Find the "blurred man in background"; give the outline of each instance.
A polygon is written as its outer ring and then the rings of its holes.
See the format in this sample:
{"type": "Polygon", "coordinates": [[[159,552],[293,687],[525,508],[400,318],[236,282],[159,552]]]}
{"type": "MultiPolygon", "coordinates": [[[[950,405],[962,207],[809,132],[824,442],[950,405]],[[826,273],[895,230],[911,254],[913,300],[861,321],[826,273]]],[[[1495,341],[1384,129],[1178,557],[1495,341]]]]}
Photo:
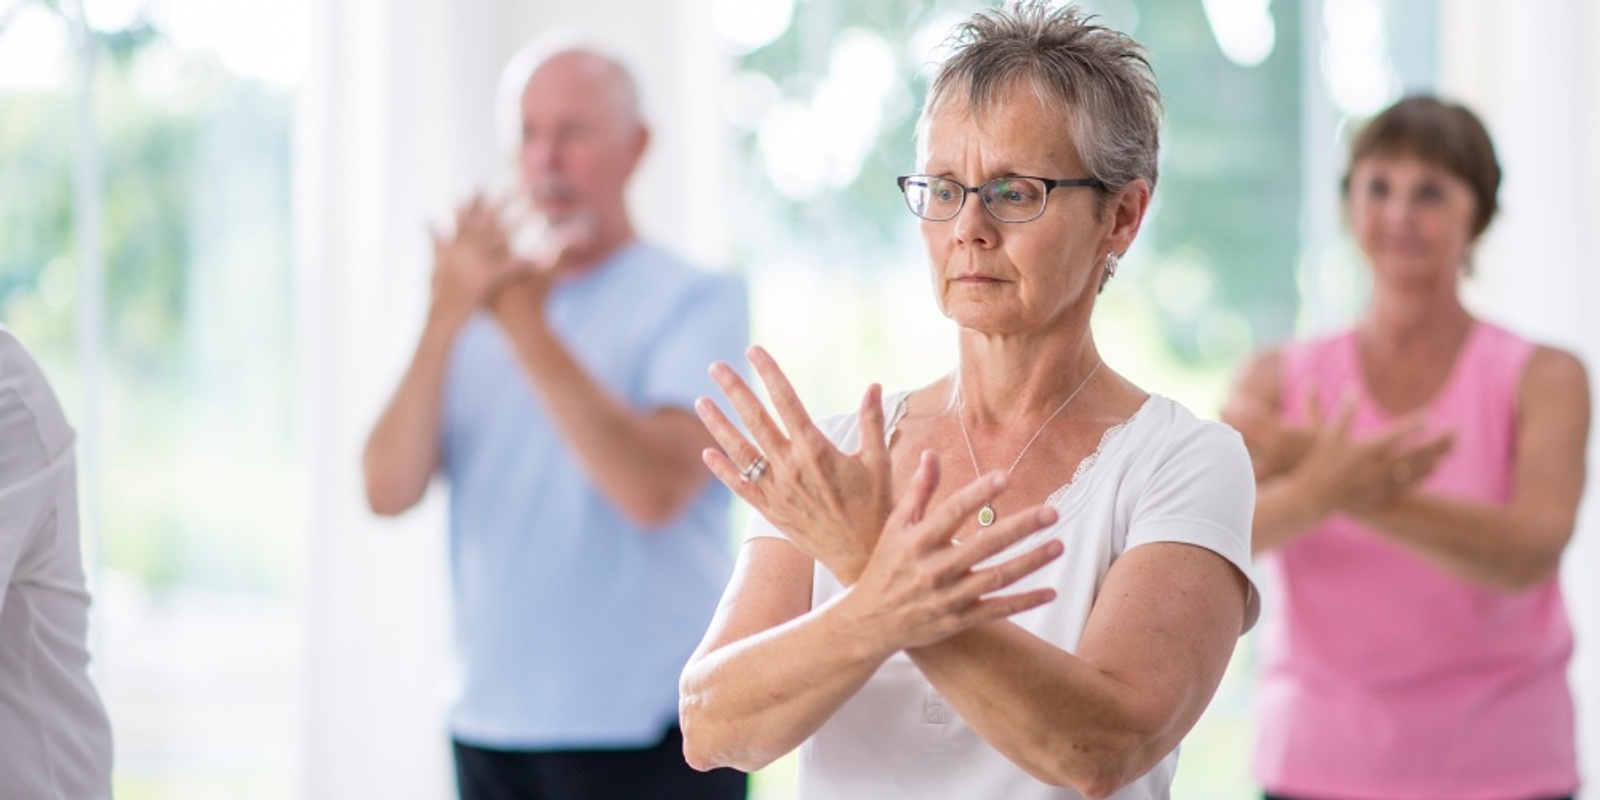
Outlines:
{"type": "Polygon", "coordinates": [[[457,210],[453,231],[435,234],[432,301],[413,359],[366,443],[364,470],[369,504],[378,514],[398,515],[418,503],[436,472],[449,478],[455,625],[463,682],[450,719],[462,800],[744,797],[746,776],[732,770],[698,774],[684,763],[677,723],[677,676],[709,622],[731,567],[726,491],[702,467],[700,452],[714,443],[691,409],[696,398],[711,393],[708,364],[742,361],[748,315],[742,282],[699,270],[657,247],[638,240],[623,193],[649,142],[633,80],[620,62],[588,46],[525,49],[505,71],[514,107],[517,187],[511,198],[474,197],[457,210]]]}

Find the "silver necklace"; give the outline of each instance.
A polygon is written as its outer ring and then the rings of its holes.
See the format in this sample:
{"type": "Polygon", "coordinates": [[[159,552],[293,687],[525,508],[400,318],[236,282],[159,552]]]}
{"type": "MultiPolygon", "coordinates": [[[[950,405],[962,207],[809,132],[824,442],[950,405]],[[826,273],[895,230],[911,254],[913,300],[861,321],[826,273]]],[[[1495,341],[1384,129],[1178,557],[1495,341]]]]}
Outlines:
{"type": "MultiPolygon", "coordinates": [[[[1095,375],[1103,362],[1099,362],[1082,381],[1039,427],[1013,460],[1005,473],[1008,478],[1026,453],[1046,428],[1075,398],[1095,375]]],[[[963,418],[964,400],[960,393],[959,377],[957,377],[957,418],[975,474],[981,478],[982,474],[963,418]]],[[[980,527],[988,527],[996,521],[996,513],[990,502],[986,502],[978,513],[977,519],[980,527]]]]}

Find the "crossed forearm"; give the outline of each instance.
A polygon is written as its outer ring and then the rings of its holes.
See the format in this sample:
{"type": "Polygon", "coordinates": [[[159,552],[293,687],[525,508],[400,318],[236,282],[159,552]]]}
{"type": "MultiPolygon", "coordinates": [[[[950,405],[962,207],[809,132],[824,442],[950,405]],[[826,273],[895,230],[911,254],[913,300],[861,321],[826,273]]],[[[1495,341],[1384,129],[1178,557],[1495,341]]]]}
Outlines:
{"type": "Polygon", "coordinates": [[[842,595],[834,601],[783,624],[722,647],[696,659],[685,672],[681,686],[680,719],[685,732],[686,757],[699,770],[728,765],[746,771],[758,770],[799,746],[856,693],[892,653],[875,644],[839,610],[842,595]]]}
{"type": "Polygon", "coordinates": [[[532,385],[597,489],[627,516],[644,525],[660,525],[672,520],[692,499],[709,478],[698,455],[711,439],[689,413],[674,411],[635,411],[604,387],[577,361],[565,344],[537,316],[497,313],[497,318],[511,340],[519,360],[532,385]]]}
{"type": "Polygon", "coordinates": [[[1529,588],[1555,575],[1561,553],[1572,532],[1572,519],[1548,510],[1520,510],[1418,493],[1406,496],[1357,517],[1364,523],[1460,577],[1482,585],[1513,591],[1529,588]]]}

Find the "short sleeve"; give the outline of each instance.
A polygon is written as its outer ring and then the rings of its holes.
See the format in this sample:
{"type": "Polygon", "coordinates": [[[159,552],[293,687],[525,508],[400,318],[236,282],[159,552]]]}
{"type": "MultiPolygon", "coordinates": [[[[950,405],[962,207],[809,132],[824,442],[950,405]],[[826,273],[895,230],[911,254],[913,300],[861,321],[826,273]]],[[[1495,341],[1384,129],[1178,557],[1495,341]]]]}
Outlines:
{"type": "Polygon", "coordinates": [[[645,368],[642,395],[645,406],[691,408],[698,396],[716,396],[716,387],[708,375],[708,367],[719,360],[745,373],[744,351],[748,343],[748,305],[743,281],[734,276],[705,275],[682,297],[673,313],[667,316],[653,345],[645,368]]]}
{"type": "Polygon", "coordinates": [[[1248,455],[1239,433],[1219,423],[1201,422],[1171,444],[1151,476],[1132,512],[1125,549],[1156,542],[1178,542],[1209,549],[1233,564],[1244,575],[1249,585],[1244,630],[1252,628],[1259,615],[1259,594],[1251,554],[1251,531],[1255,499],[1255,483],[1248,455]]]}
{"type": "Polygon", "coordinates": [[[744,541],[761,538],[773,538],[788,541],[788,537],[760,513],[751,513],[750,521],[746,529],[744,541]]]}

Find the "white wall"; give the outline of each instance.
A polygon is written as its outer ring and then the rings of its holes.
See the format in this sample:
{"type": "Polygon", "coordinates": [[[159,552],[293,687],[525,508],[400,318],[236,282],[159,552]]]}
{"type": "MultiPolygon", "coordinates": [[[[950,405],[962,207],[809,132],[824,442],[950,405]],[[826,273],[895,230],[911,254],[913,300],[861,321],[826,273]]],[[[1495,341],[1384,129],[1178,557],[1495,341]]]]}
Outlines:
{"type": "Polygon", "coordinates": [[[714,98],[721,68],[706,16],[708,4],[688,0],[648,3],[532,3],[507,0],[354,0],[315,5],[312,68],[298,108],[296,198],[302,348],[306,358],[302,415],[311,463],[312,540],[307,570],[308,685],[302,798],[444,798],[453,793],[444,710],[449,696],[447,554],[440,493],[400,520],[378,520],[364,508],[358,458],[365,434],[398,378],[420,329],[428,282],[424,221],[439,218],[463,193],[503,176],[494,134],[493,104],[501,63],[527,39],[554,25],[592,26],[634,60],[657,135],[633,196],[643,230],[700,259],[723,259],[727,251],[716,194],[722,148],[714,98]]]}
{"type": "MultiPolygon", "coordinates": [[[[1522,333],[1577,353],[1590,368],[1591,391],[1600,394],[1600,282],[1595,265],[1600,256],[1600,51],[1600,7],[1590,1],[1547,0],[1514,4],[1487,0],[1450,0],[1441,3],[1443,90],[1481,112],[1495,139],[1505,176],[1501,197],[1502,215],[1489,232],[1477,260],[1480,275],[1473,293],[1474,305],[1522,333]]],[[[1594,785],[1600,778],[1600,579],[1600,438],[1591,433],[1589,480],[1575,538],[1565,557],[1563,573],[1567,604],[1576,630],[1578,652],[1571,673],[1578,701],[1580,765],[1589,782],[1585,797],[1600,796],[1594,785]]]]}

